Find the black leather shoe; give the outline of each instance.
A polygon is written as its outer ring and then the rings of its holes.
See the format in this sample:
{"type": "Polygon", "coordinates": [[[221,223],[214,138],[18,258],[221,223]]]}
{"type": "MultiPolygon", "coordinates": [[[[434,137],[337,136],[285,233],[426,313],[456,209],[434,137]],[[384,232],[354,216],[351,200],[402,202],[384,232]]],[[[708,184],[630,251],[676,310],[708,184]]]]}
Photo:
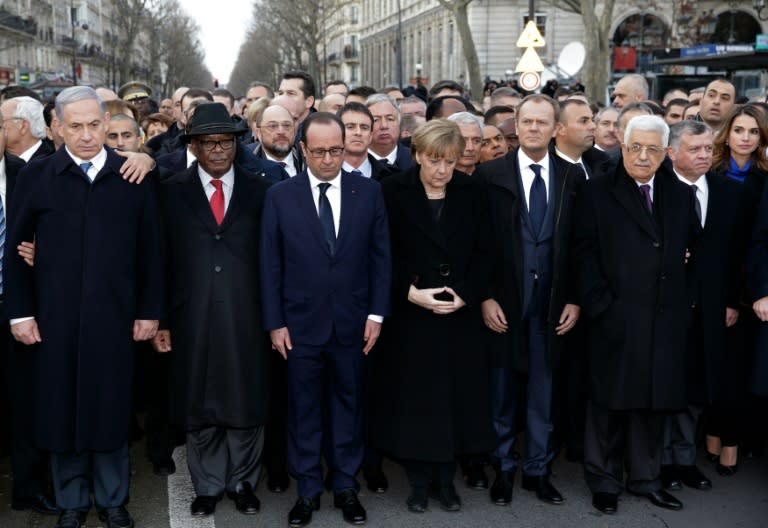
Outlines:
{"type": "Polygon", "coordinates": [[[363,476],[366,481],[367,488],[372,492],[377,493],[385,493],[388,488],[388,480],[381,467],[380,466],[365,467],[363,471],[363,476]]]}
{"type": "Polygon", "coordinates": [[[467,486],[472,489],[481,490],[488,489],[489,481],[484,469],[482,460],[471,460],[465,467],[465,477],[467,486]]]}
{"type": "Polygon", "coordinates": [[[719,454],[714,454],[708,451],[706,451],[705,458],[711,463],[715,464],[719,463],[719,458],[720,458],[719,454]]]}
{"type": "Polygon", "coordinates": [[[710,490],[712,487],[712,481],[704,475],[694,464],[690,466],[679,466],[676,468],[676,472],[683,485],[690,488],[701,490],[710,490]]]}
{"type": "Polygon", "coordinates": [[[101,521],[106,523],[106,528],[134,528],[134,522],[131,516],[123,506],[118,506],[120,507],[107,508],[98,512],[98,516],[101,521]]]}
{"type": "Polygon", "coordinates": [[[551,484],[549,475],[533,476],[523,475],[522,483],[523,488],[529,491],[534,491],[539,500],[553,504],[562,504],[565,500],[555,487],[551,484]]]}
{"type": "Polygon", "coordinates": [[[218,503],[219,498],[214,496],[197,496],[191,504],[191,514],[198,517],[211,515],[215,512],[217,501],[218,503]]]}
{"type": "Polygon", "coordinates": [[[299,527],[304,526],[310,523],[312,518],[312,512],[320,509],[320,497],[318,496],[313,498],[301,497],[298,498],[294,506],[289,513],[288,520],[290,527],[299,527]]]}
{"type": "Polygon", "coordinates": [[[593,493],[592,505],[599,511],[605,514],[615,514],[617,510],[617,502],[618,496],[617,494],[602,492],[593,493]]]}
{"type": "Polygon", "coordinates": [[[677,473],[675,465],[663,465],[661,468],[661,472],[660,476],[663,488],[667,490],[676,491],[681,490],[683,486],[681,481],[677,473]]]}
{"type": "Polygon", "coordinates": [[[38,513],[50,515],[54,515],[59,513],[54,502],[42,493],[33,497],[21,498],[13,498],[11,506],[13,510],[21,511],[26,510],[32,510],[38,513]]]}
{"type": "Polygon", "coordinates": [[[738,470],[738,465],[736,464],[731,466],[723,465],[718,462],[716,466],[716,470],[719,475],[724,477],[728,477],[732,476],[736,474],[738,470]]]}
{"type": "Polygon", "coordinates": [[[440,504],[442,510],[449,512],[455,512],[461,510],[461,500],[457,493],[454,485],[451,483],[449,484],[444,484],[432,490],[432,498],[436,499],[440,504]]]}
{"type": "Polygon", "coordinates": [[[651,503],[659,507],[672,510],[678,510],[682,509],[683,505],[679,500],[665,490],[661,489],[656,491],[647,493],[637,493],[630,491],[633,495],[641,496],[649,499],[651,503]]]}
{"type": "Polygon", "coordinates": [[[175,462],[170,458],[163,461],[153,462],[153,473],[158,476],[165,477],[174,474],[176,470],[175,462]]]}
{"type": "Polygon", "coordinates": [[[514,476],[514,473],[506,471],[497,471],[496,476],[490,491],[491,502],[497,505],[506,506],[510,504],[512,500],[514,476]]]}
{"type": "Polygon", "coordinates": [[[290,487],[290,479],[288,473],[284,470],[280,471],[268,472],[267,485],[268,490],[273,493],[283,493],[290,487]]]}
{"type": "Polygon", "coordinates": [[[87,512],[83,512],[74,510],[65,510],[60,515],[55,528],[84,528],[87,516],[87,512]]]}
{"type": "Polygon", "coordinates": [[[355,525],[360,525],[365,524],[367,517],[366,513],[357,496],[357,492],[353,489],[349,489],[338,493],[334,494],[334,507],[338,508],[342,510],[343,519],[348,523],[355,525]]]}
{"type": "Polygon", "coordinates": [[[428,502],[428,493],[426,488],[412,488],[406,502],[409,511],[416,513],[423,513],[427,510],[428,502]]]}
{"type": "Polygon", "coordinates": [[[260,500],[255,496],[250,483],[246,482],[242,482],[237,487],[236,492],[227,492],[227,496],[234,501],[236,508],[240,513],[248,515],[255,514],[260,510],[260,500]]]}

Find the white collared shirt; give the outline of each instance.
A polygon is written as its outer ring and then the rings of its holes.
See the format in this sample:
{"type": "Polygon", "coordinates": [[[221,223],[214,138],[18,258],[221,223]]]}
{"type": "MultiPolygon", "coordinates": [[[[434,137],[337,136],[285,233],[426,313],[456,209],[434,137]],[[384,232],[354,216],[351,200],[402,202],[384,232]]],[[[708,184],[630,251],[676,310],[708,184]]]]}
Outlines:
{"type": "Polygon", "coordinates": [[[320,193],[319,184],[324,183],[329,183],[330,187],[326,191],[326,196],[331,206],[334,223],[335,234],[338,238],[340,214],[341,202],[341,172],[330,181],[322,181],[315,177],[309,169],[307,169],[315,207],[319,215],[319,201],[320,193]]]}
{"type": "Polygon", "coordinates": [[[709,194],[708,183],[705,175],[700,176],[697,181],[693,183],[683,177],[675,170],[675,174],[680,181],[690,186],[691,185],[695,186],[696,192],[696,198],[699,203],[701,211],[701,224],[703,228],[705,226],[708,204],[708,196],[709,194]]]}
{"type": "Polygon", "coordinates": [[[363,177],[370,178],[372,177],[372,166],[369,159],[366,157],[363,162],[359,167],[354,167],[346,161],[343,162],[342,169],[345,171],[350,173],[355,170],[361,172],[363,177]]]}
{"type": "MultiPolygon", "coordinates": [[[[223,183],[222,188],[224,195],[224,209],[225,215],[232,197],[234,182],[234,166],[231,166],[228,172],[218,179],[223,183]]],[[[216,188],[211,182],[214,178],[209,174],[198,164],[198,174],[207,198],[209,203],[216,189],[216,188]]]]}
{"type": "Polygon", "coordinates": [[[391,165],[395,165],[397,157],[398,145],[396,144],[394,149],[387,155],[383,157],[381,157],[373,151],[369,149],[369,153],[375,157],[378,160],[388,163],[391,165]]]}
{"type": "Polygon", "coordinates": [[[263,151],[265,158],[276,163],[286,165],[282,168],[285,170],[289,177],[294,177],[297,173],[292,154],[289,153],[284,160],[279,160],[271,156],[264,149],[263,151]]]}
{"type": "Polygon", "coordinates": [[[88,177],[92,182],[104,166],[106,164],[107,156],[106,150],[102,147],[98,154],[89,160],[82,159],[74,155],[65,144],[65,148],[70,157],[74,160],[75,164],[79,166],[83,163],[89,162],[92,164],[87,173],[86,173],[88,177]]]}
{"type": "Polygon", "coordinates": [[[536,175],[530,167],[531,164],[537,164],[541,166],[541,175],[545,184],[547,199],[549,199],[549,156],[545,155],[543,159],[539,161],[534,161],[524,153],[522,149],[518,149],[518,160],[520,173],[527,207],[529,208],[530,191],[536,175]]]}
{"type": "Polygon", "coordinates": [[[578,159],[574,160],[561,151],[555,146],[555,153],[562,159],[572,164],[577,165],[581,165],[586,179],[589,179],[589,172],[586,167],[583,161],[583,157],[581,155],[578,159]]]}
{"type": "Polygon", "coordinates": [[[7,186],[6,159],[4,155],[0,162],[0,200],[2,200],[3,210],[4,208],[4,214],[7,213],[7,199],[6,201],[7,186]]]}
{"type": "Polygon", "coordinates": [[[33,146],[23,152],[18,156],[26,162],[30,162],[29,161],[33,155],[42,144],[42,140],[38,140],[33,146]]]}

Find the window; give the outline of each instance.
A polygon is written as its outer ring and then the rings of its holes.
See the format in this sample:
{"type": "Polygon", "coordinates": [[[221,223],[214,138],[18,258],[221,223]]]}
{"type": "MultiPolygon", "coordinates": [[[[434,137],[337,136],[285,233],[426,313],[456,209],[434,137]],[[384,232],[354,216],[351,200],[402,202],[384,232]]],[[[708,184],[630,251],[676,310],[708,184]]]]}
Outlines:
{"type": "MultiPolygon", "coordinates": [[[[546,40],[546,27],[547,15],[540,13],[535,13],[534,18],[537,27],[542,37],[546,40]]],[[[529,16],[524,14],[523,19],[523,29],[529,20],[529,16]]]]}

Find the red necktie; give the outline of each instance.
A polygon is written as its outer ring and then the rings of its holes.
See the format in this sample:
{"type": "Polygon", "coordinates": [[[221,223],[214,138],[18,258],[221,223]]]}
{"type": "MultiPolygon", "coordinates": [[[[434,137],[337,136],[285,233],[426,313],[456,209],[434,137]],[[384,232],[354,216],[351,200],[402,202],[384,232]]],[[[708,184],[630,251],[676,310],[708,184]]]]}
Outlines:
{"type": "Polygon", "coordinates": [[[225,209],[224,193],[222,187],[222,181],[218,179],[212,179],[210,183],[215,187],[215,191],[211,197],[210,202],[211,210],[218,225],[221,225],[224,217],[225,209]]]}

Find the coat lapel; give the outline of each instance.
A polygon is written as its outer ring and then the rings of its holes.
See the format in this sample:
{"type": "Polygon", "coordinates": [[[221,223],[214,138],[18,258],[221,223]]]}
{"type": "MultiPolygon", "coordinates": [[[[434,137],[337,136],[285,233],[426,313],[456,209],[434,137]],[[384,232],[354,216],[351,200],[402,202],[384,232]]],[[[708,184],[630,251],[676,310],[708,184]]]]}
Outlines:
{"type": "MultiPolygon", "coordinates": [[[[401,209],[414,225],[431,239],[436,244],[441,248],[446,249],[445,237],[441,233],[438,226],[432,218],[431,209],[428,202],[424,188],[419,179],[418,175],[419,167],[412,169],[406,185],[401,192],[399,198],[401,209]]],[[[448,195],[452,193],[448,190],[446,194],[445,210],[447,211],[448,207],[448,195]]]]}
{"type": "MultiPolygon", "coordinates": [[[[316,206],[313,197],[313,192],[306,170],[289,180],[290,183],[299,187],[297,194],[297,209],[300,210],[305,220],[304,224],[309,227],[315,239],[329,256],[332,256],[325,240],[320,223],[316,206]]],[[[344,186],[342,184],[342,191],[344,186]]],[[[340,217],[340,223],[342,222],[340,217]]]]}
{"type": "Polygon", "coordinates": [[[247,189],[244,187],[248,185],[248,176],[239,170],[237,166],[235,166],[235,175],[232,195],[221,225],[217,227],[219,231],[224,231],[231,225],[239,213],[243,206],[243,202],[247,194],[247,189]]]}
{"type": "Polygon", "coordinates": [[[616,199],[624,208],[633,219],[644,230],[654,239],[658,238],[657,229],[651,216],[643,209],[643,205],[639,198],[639,193],[635,181],[622,170],[618,170],[612,191],[611,192],[616,199]]]}
{"type": "Polygon", "coordinates": [[[189,207],[206,227],[212,232],[218,232],[220,226],[217,225],[205,192],[197,172],[197,163],[195,162],[186,171],[185,177],[181,183],[181,194],[189,207]]]}

